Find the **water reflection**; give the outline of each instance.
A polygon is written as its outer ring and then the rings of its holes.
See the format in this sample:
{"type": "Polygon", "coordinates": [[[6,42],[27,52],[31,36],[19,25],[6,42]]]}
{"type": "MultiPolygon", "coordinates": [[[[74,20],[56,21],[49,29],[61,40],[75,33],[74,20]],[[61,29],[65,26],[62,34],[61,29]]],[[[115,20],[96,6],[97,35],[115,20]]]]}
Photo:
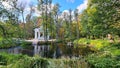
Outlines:
{"type": "Polygon", "coordinates": [[[62,54],[62,52],[61,48],[57,45],[53,45],[53,46],[54,47],[50,48],[51,45],[38,45],[34,44],[32,45],[28,45],[28,47],[26,48],[22,48],[21,46],[9,48],[7,49],[0,49],[0,52],[6,52],[12,54],[21,54],[31,56],[37,55],[43,57],[55,58],[59,58],[62,54]],[[31,49],[31,47],[32,47],[32,48],[31,49]]]}
{"type": "MultiPolygon", "coordinates": [[[[33,49],[23,49],[21,46],[9,48],[7,49],[0,49],[0,52],[4,52],[12,54],[22,54],[31,56],[38,55],[42,57],[47,57],[48,55],[49,49],[50,51],[50,46],[48,45],[33,45],[33,49]]],[[[31,44],[30,46],[32,46],[31,44]]]]}
{"type": "Polygon", "coordinates": [[[22,47],[18,46],[19,47],[14,47],[6,49],[0,49],[0,52],[4,52],[14,54],[20,54],[22,47]]]}
{"type": "Polygon", "coordinates": [[[48,45],[34,45],[34,55],[38,55],[42,57],[47,57],[48,55],[49,49],[50,51],[50,46],[48,45]]]}

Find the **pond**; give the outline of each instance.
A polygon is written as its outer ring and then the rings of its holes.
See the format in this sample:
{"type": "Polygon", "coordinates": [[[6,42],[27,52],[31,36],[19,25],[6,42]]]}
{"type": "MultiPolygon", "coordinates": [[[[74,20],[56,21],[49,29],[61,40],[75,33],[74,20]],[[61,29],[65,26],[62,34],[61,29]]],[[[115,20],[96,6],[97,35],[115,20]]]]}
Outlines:
{"type": "Polygon", "coordinates": [[[29,47],[27,48],[23,48],[20,46],[13,47],[6,49],[0,49],[0,52],[4,52],[12,54],[21,54],[31,56],[37,55],[43,57],[54,57],[55,59],[56,55],[57,54],[58,54],[60,50],[59,46],[58,48],[57,46],[57,50],[55,51],[50,55],[51,51],[50,50],[50,45],[29,45],[31,47],[32,46],[32,48],[29,49],[29,47]]]}
{"type": "Polygon", "coordinates": [[[6,49],[0,49],[0,52],[5,52],[13,54],[20,54],[20,52],[22,48],[23,47],[18,46],[17,47],[13,47],[6,49]]]}
{"type": "MultiPolygon", "coordinates": [[[[49,51],[49,46],[41,45],[33,45],[33,48],[31,49],[25,49],[20,46],[13,47],[6,49],[0,49],[0,52],[4,52],[12,54],[22,54],[30,56],[38,55],[43,56],[45,56],[45,53],[49,51]]],[[[30,46],[31,46],[31,45],[30,44],[30,46]]]]}
{"type": "Polygon", "coordinates": [[[12,47],[7,49],[0,49],[0,52],[6,52],[12,54],[21,54],[31,56],[37,55],[42,57],[53,58],[58,58],[62,56],[62,55],[67,56],[65,55],[70,55],[71,54],[72,56],[72,52],[71,52],[69,47],[65,47],[68,45],[66,44],[60,43],[56,43],[54,44],[50,45],[52,44],[44,45],[46,44],[36,44],[38,45],[34,44],[26,44],[26,48],[25,48],[21,46],[12,47]]]}

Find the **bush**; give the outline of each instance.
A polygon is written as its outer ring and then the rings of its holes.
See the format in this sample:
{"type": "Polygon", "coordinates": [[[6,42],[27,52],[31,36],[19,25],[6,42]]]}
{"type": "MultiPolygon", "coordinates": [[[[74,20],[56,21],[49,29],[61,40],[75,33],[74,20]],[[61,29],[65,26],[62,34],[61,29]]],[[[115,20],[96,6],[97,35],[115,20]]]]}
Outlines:
{"type": "Polygon", "coordinates": [[[119,62],[120,64],[120,50],[113,44],[111,44],[111,45],[103,48],[98,52],[94,54],[91,54],[86,57],[88,62],[92,68],[109,68],[107,67],[112,68],[118,68],[120,66],[119,62]]]}
{"type": "Polygon", "coordinates": [[[109,51],[112,55],[112,56],[116,56],[120,55],[120,48],[119,50],[120,43],[111,43],[110,45],[105,47],[100,50],[101,52],[105,51],[109,51]]]}
{"type": "Polygon", "coordinates": [[[115,43],[111,45],[114,46],[118,48],[119,50],[120,48],[120,41],[119,43],[115,43]]]}
{"type": "Polygon", "coordinates": [[[98,50],[99,50],[104,47],[110,45],[109,41],[107,40],[97,39],[93,40],[84,38],[80,38],[82,39],[76,40],[75,39],[74,44],[77,45],[81,44],[86,45],[90,45],[92,47],[97,49],[98,50]]]}
{"type": "Polygon", "coordinates": [[[104,47],[107,46],[109,46],[111,44],[107,41],[109,40],[102,40],[98,39],[96,40],[92,40],[90,41],[90,45],[94,46],[95,48],[99,50],[104,47]]]}
{"type": "Polygon", "coordinates": [[[119,65],[120,61],[120,43],[116,42],[112,43],[108,42],[110,41],[108,40],[97,39],[93,40],[82,38],[83,39],[75,40],[74,43],[75,45],[79,45],[77,46],[82,49],[78,49],[77,53],[78,52],[82,50],[83,54],[84,54],[84,52],[86,53],[88,54],[85,56],[87,61],[89,64],[91,68],[116,68],[120,67],[120,63],[119,65]],[[92,53],[87,53],[88,52],[88,50],[92,51],[96,51],[95,52],[91,54],[92,53]],[[89,46],[89,47],[86,51],[86,47],[89,46]]]}
{"type": "Polygon", "coordinates": [[[15,65],[14,63],[12,68],[88,68],[88,66],[86,62],[84,61],[79,60],[81,59],[52,59],[40,58],[41,57],[36,58],[38,57],[30,58],[31,57],[19,60],[15,65]]]}
{"type": "Polygon", "coordinates": [[[33,49],[32,42],[23,41],[21,44],[22,48],[27,49],[33,49]]]}
{"type": "Polygon", "coordinates": [[[14,63],[21,58],[23,58],[23,55],[16,55],[5,53],[0,53],[0,62],[2,62],[6,65],[9,64],[14,63]]]}
{"type": "Polygon", "coordinates": [[[59,59],[54,59],[42,58],[38,56],[33,57],[29,57],[24,55],[15,55],[11,54],[1,53],[0,56],[0,61],[5,62],[7,63],[5,63],[7,66],[7,68],[88,68],[89,67],[87,63],[82,59],[67,59],[63,58],[59,59]]]}
{"type": "Polygon", "coordinates": [[[3,49],[12,47],[19,46],[19,44],[16,40],[12,39],[3,39],[1,40],[0,41],[0,49],[3,49]]]}
{"type": "Polygon", "coordinates": [[[90,39],[82,38],[78,40],[76,40],[72,43],[76,44],[74,45],[79,44],[90,44],[90,39]]]}
{"type": "Polygon", "coordinates": [[[116,59],[115,58],[107,56],[108,55],[104,56],[106,55],[102,56],[101,56],[97,54],[92,54],[94,55],[89,55],[87,58],[88,63],[89,63],[91,68],[116,68],[120,65],[117,63],[120,62],[119,60],[118,62],[116,59]]]}

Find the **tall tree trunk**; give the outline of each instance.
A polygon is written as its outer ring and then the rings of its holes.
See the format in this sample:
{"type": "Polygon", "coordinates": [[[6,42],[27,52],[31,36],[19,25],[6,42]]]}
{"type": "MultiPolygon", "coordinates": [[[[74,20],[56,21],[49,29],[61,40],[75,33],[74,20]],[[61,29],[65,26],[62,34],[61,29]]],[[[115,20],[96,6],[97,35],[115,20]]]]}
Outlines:
{"type": "Polygon", "coordinates": [[[45,16],[46,16],[45,23],[45,41],[47,41],[47,32],[48,34],[47,29],[47,19],[48,21],[47,17],[48,19],[47,14],[47,10],[48,10],[47,8],[48,4],[48,0],[46,0],[46,5],[45,16]]]}
{"type": "Polygon", "coordinates": [[[22,16],[23,22],[24,26],[23,24],[24,28],[24,40],[26,37],[26,31],[24,19],[24,14],[23,13],[24,11],[22,9],[22,16]]]}
{"type": "Polygon", "coordinates": [[[79,26],[78,17],[76,21],[77,21],[77,39],[79,39],[79,26]]]}

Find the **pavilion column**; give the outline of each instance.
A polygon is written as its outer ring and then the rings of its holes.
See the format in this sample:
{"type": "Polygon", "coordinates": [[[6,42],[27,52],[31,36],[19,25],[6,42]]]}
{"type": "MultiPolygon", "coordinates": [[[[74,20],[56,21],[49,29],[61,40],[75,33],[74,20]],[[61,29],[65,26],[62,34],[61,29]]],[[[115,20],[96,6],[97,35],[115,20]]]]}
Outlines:
{"type": "Polygon", "coordinates": [[[40,32],[38,32],[38,39],[40,39],[40,32]]]}
{"type": "Polygon", "coordinates": [[[37,53],[37,45],[35,45],[34,48],[34,55],[38,54],[37,53]]]}
{"type": "Polygon", "coordinates": [[[38,46],[38,53],[40,56],[40,46],[38,46]]]}
{"type": "Polygon", "coordinates": [[[49,39],[49,34],[47,37],[48,41],[49,39]]]}
{"type": "Polygon", "coordinates": [[[35,39],[37,39],[37,31],[35,29],[35,39]]]}

